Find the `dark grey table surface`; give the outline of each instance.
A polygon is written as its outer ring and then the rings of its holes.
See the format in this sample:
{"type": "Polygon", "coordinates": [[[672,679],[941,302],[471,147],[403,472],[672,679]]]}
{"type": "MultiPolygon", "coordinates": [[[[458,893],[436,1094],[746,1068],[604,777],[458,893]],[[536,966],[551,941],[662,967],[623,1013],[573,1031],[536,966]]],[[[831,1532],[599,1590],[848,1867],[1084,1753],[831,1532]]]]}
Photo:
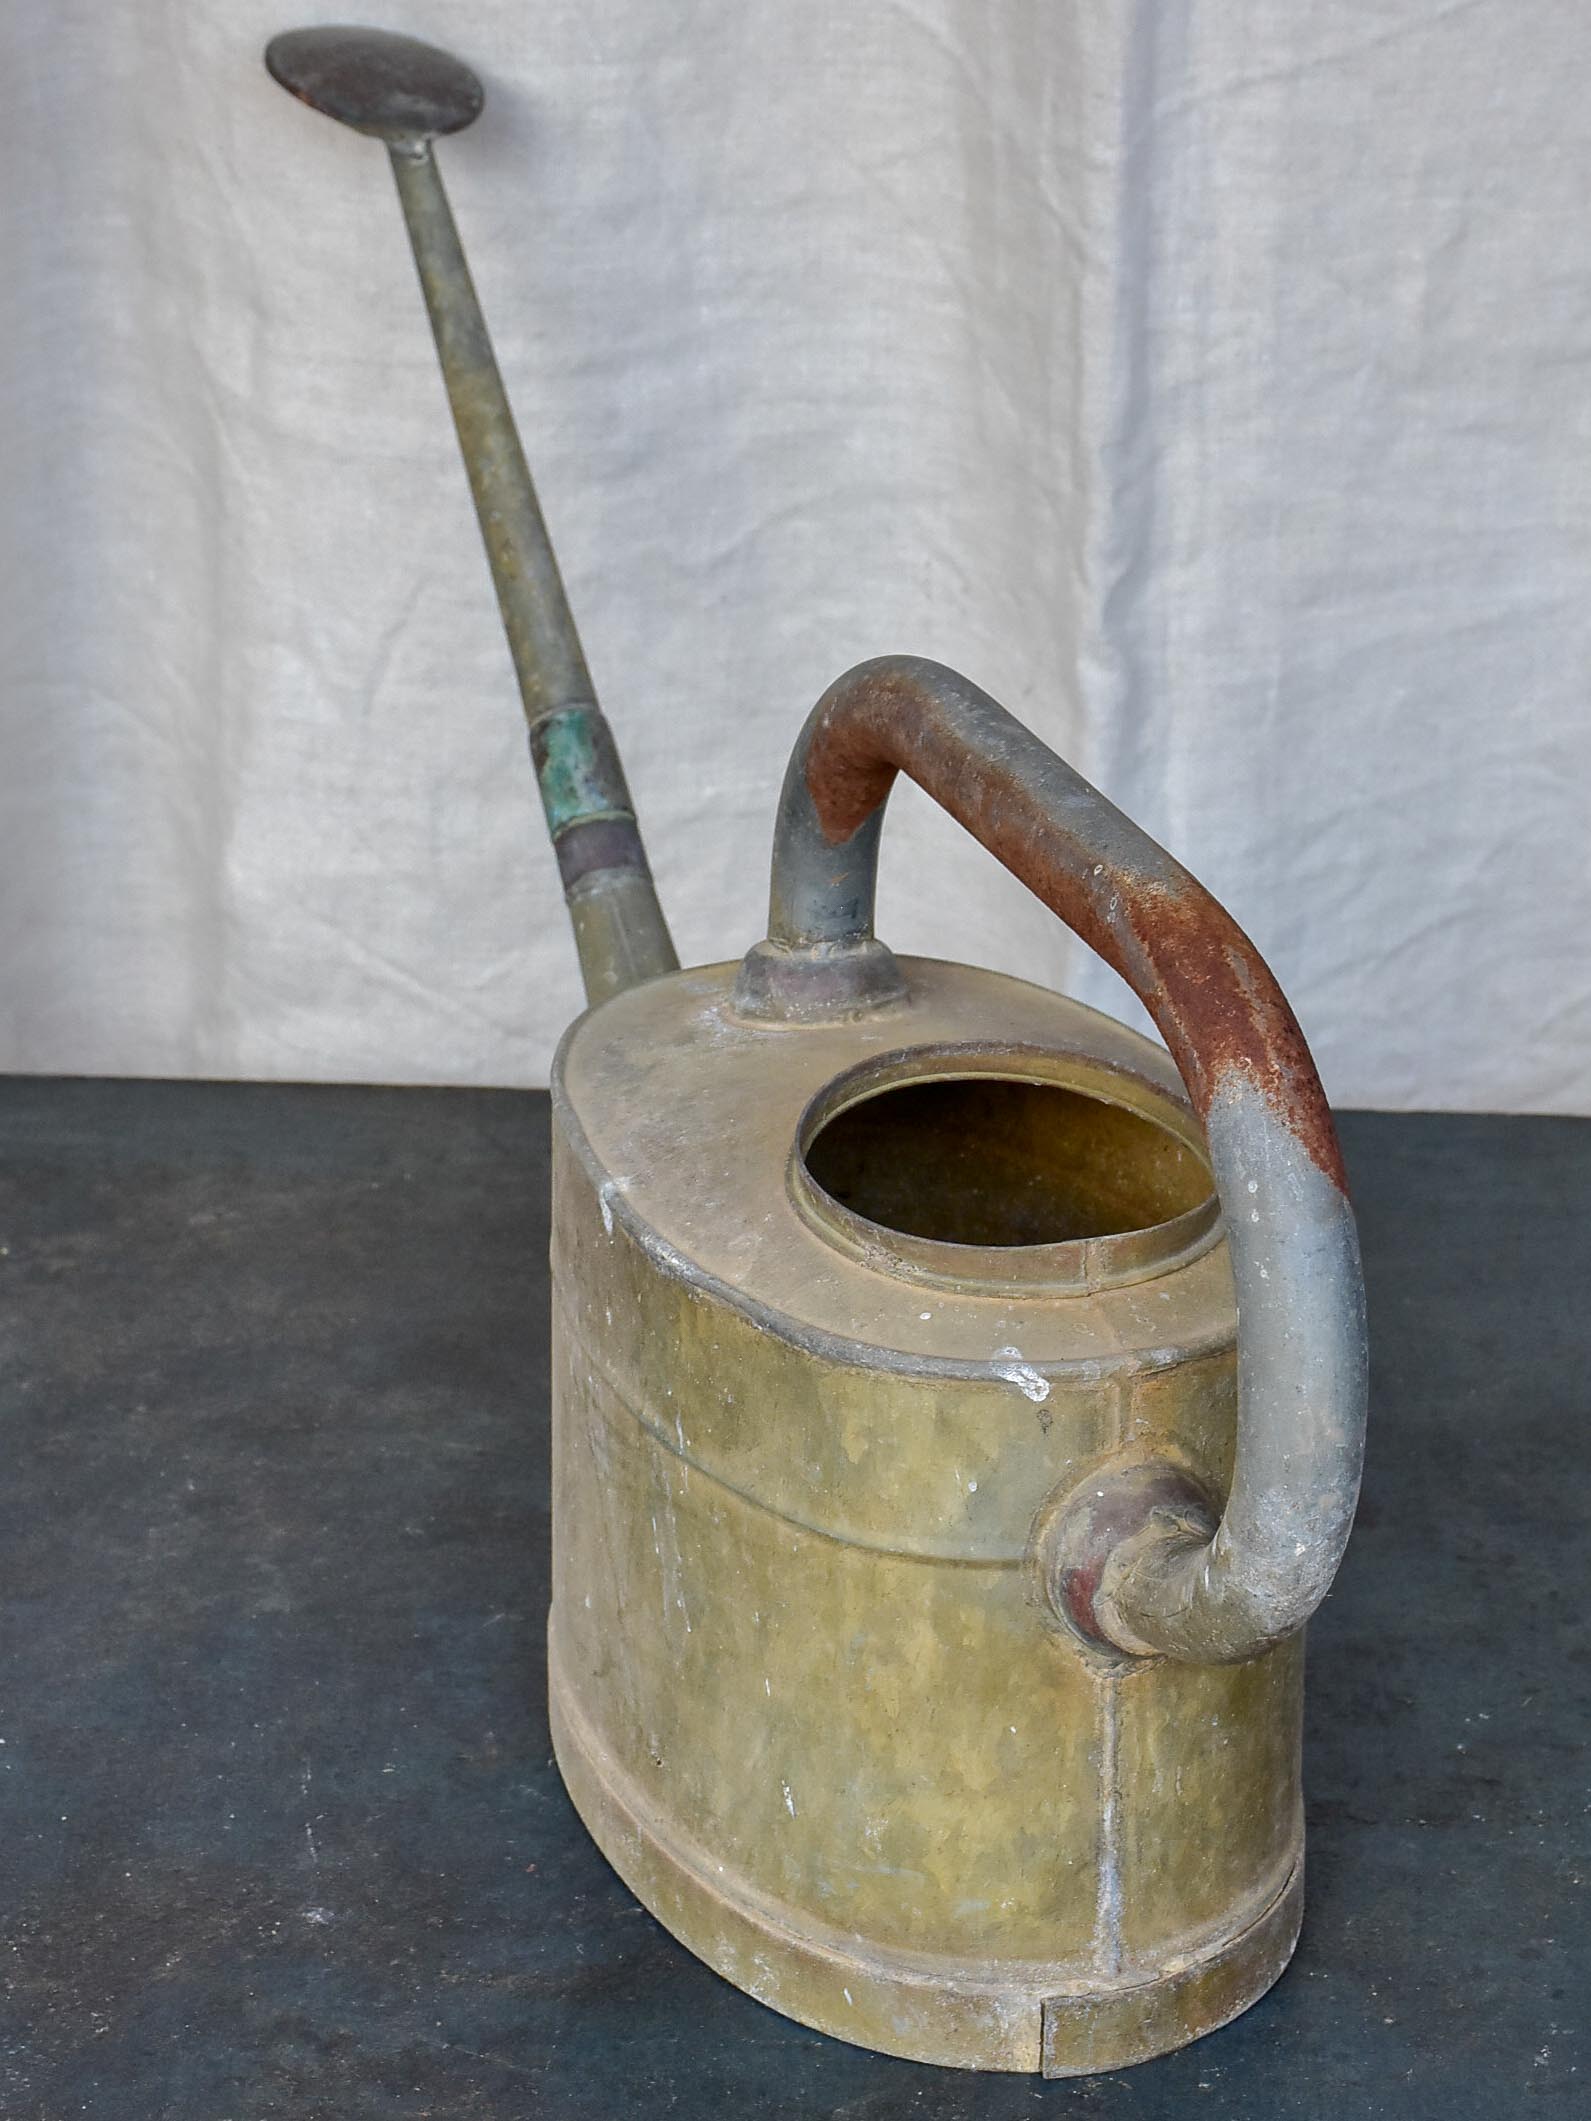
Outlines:
{"type": "Polygon", "coordinates": [[[1374,1348],[1373,1428],[1364,1502],[1349,1562],[1312,1632],[1308,1751],[1310,1902],[1292,1971],[1241,2021],[1178,2055],[1124,2074],[1066,2083],[945,2073],[869,2055],[787,2023],[707,1973],[637,1908],[578,1827],[550,1759],[542,1695],[547,1563],[546,1098],[527,1094],[14,1081],[0,1084],[0,1512],[0,2114],[18,2120],[403,2116],[980,2116],[1438,2117],[1591,2112],[1587,1391],[1591,1334],[1591,1123],[1351,1114],[1344,1125],[1365,1243],[1374,1348]]]}

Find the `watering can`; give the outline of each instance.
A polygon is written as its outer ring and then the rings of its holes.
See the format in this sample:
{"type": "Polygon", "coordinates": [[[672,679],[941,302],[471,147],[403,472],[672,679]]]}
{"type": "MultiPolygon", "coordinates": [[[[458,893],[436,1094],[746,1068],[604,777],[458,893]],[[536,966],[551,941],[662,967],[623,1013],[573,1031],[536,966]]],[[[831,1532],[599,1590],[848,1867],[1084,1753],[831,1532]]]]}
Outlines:
{"type": "Polygon", "coordinates": [[[736,962],[679,970],[608,725],[600,713],[430,145],[479,113],[481,85],[456,59],[405,37],[327,27],[277,38],[266,63],[295,95],[388,144],[523,695],[536,767],[591,1005],[564,1038],[553,1073],[553,1592],[549,1637],[551,1731],[566,1788],[599,1847],[644,1905],[700,1958],[761,2002],[846,2041],[931,2063],[1062,2075],[1116,2068],[1174,2048],[1237,2016],[1278,1977],[1302,1914],[1302,1628],[1333,1580],[1354,1514],[1364,1431],[1366,1355],[1358,1248],[1332,1121],[1303,1036],[1254,944],[1184,868],[974,684],[934,662],[892,656],[851,670],[822,697],[798,737],[776,815],[768,931],[736,962]],[[1130,983],[1166,1045],[1039,987],[972,967],[894,955],[872,932],[877,843],[897,774],[912,777],[1130,983]]]}

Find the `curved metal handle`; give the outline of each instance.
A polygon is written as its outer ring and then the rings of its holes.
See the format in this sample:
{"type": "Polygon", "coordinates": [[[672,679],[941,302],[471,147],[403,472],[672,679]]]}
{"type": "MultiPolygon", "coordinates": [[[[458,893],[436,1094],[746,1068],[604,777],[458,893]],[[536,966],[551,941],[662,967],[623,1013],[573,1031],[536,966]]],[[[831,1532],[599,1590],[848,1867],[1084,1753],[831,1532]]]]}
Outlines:
{"type": "Polygon", "coordinates": [[[1161,1030],[1204,1128],[1230,1241],[1239,1316],[1239,1413],[1235,1471],[1225,1511],[1213,1532],[1167,1480],[1124,1469],[1112,1494],[1088,1482],[1091,1504],[1070,1527],[1070,1617],[1085,1631],[1123,1651],[1207,1662],[1244,1659],[1301,1627],[1331,1585],[1352,1524],[1363,1450],[1367,1361],[1359,1251],[1334,1126],[1308,1048],[1278,985],[1250,940],[1195,878],[984,692],[940,664],[892,657],[857,666],[822,697],[798,740],[784,784],[775,836],[769,934],[745,959],[736,1003],[748,1015],[797,1021],[876,1008],[904,991],[893,959],[872,934],[881,811],[898,771],[917,781],[1131,985],[1161,1030]]]}

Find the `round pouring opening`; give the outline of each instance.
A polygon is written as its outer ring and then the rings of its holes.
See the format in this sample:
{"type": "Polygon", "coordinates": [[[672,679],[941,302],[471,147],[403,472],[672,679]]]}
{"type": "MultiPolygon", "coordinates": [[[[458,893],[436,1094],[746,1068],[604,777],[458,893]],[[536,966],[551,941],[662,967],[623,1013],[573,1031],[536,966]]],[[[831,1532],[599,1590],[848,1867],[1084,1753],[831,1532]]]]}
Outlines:
{"type": "Polygon", "coordinates": [[[1132,1280],[1180,1263],[1214,1238],[1219,1215],[1198,1130],[1187,1109],[1153,1083],[1068,1054],[935,1049],[893,1055],[861,1065],[827,1086],[804,1113],[790,1169],[792,1192],[806,1219],[825,1236],[884,1270],[967,1289],[1003,1289],[1016,1282],[1073,1290],[1132,1280]]]}

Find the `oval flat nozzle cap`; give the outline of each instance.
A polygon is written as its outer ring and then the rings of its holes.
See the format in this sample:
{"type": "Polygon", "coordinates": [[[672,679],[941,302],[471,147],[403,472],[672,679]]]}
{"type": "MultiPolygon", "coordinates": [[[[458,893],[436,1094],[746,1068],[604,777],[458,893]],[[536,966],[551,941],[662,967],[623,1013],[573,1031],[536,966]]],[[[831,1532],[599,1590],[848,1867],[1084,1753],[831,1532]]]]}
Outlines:
{"type": "Polygon", "coordinates": [[[267,46],[264,63],[275,80],[300,100],[338,122],[394,145],[460,131],[474,121],[484,105],[484,90],[477,76],[456,57],[421,40],[377,29],[344,25],[324,25],[279,34],[267,46]]]}

